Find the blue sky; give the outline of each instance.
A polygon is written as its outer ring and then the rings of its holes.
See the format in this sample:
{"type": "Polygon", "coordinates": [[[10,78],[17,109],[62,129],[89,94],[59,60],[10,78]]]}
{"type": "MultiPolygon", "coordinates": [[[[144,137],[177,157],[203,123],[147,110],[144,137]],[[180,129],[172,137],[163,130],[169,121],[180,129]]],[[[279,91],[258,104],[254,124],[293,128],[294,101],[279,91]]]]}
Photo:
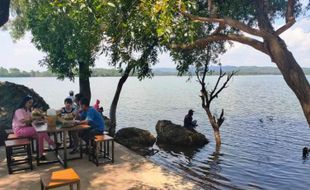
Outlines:
{"type": "MultiPolygon", "coordinates": [[[[1,51],[0,67],[9,68],[18,68],[25,71],[36,70],[46,70],[46,68],[38,66],[38,61],[42,59],[45,54],[36,49],[31,42],[32,34],[27,34],[24,38],[14,43],[7,31],[0,31],[0,53],[1,51]]],[[[285,40],[285,41],[289,49],[302,67],[310,67],[310,18],[304,18],[299,19],[295,25],[280,36],[285,40]]],[[[275,66],[275,64],[271,62],[269,57],[251,47],[238,43],[234,43],[233,47],[230,48],[227,53],[220,58],[223,65],[242,66],[275,66]]],[[[167,53],[160,55],[158,64],[154,67],[176,67],[167,53]]],[[[100,68],[110,68],[107,63],[108,58],[101,56],[96,60],[95,67],[100,68]]]]}

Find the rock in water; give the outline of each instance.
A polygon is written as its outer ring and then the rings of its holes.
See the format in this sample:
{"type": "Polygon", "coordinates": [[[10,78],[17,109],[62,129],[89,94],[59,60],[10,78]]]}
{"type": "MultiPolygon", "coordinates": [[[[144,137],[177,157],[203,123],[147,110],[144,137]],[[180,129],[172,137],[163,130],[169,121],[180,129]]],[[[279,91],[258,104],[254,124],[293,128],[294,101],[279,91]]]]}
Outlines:
{"type": "Polygon", "coordinates": [[[35,91],[24,86],[8,82],[0,82],[0,143],[2,146],[6,137],[4,129],[11,129],[12,115],[14,110],[26,95],[30,95],[33,97],[34,101],[34,106],[35,106],[44,110],[48,109],[49,108],[48,104],[44,101],[42,97],[38,95],[35,91]]]}
{"type": "Polygon", "coordinates": [[[177,125],[167,120],[159,120],[156,125],[157,137],[157,143],[160,144],[168,144],[178,146],[197,147],[201,147],[208,143],[209,142],[207,138],[202,134],[197,132],[193,132],[189,130],[188,130],[180,125],[177,125]]]}
{"type": "Polygon", "coordinates": [[[139,153],[139,154],[146,155],[146,152],[148,152],[148,148],[152,146],[155,143],[156,139],[149,131],[133,127],[128,127],[130,128],[123,128],[118,131],[117,132],[115,135],[115,140],[119,143],[139,153]]]}

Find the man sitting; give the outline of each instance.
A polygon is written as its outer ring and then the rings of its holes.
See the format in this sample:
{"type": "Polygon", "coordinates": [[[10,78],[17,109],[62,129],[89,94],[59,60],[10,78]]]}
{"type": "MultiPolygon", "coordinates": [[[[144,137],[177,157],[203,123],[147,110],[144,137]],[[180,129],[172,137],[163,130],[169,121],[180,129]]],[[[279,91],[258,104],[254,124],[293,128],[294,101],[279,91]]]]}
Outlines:
{"type": "Polygon", "coordinates": [[[103,118],[99,112],[98,112],[93,108],[89,106],[90,101],[86,98],[82,98],[80,102],[80,104],[82,111],[83,111],[81,115],[83,120],[77,123],[78,124],[85,124],[90,125],[90,128],[86,130],[82,131],[82,132],[80,135],[80,136],[86,143],[88,145],[90,139],[92,139],[97,135],[103,134],[104,128],[104,122],[103,118]]]}
{"type": "Polygon", "coordinates": [[[196,128],[197,125],[197,121],[195,119],[193,122],[193,117],[192,119],[193,113],[194,111],[191,109],[190,109],[184,119],[184,127],[189,130],[193,132],[197,132],[196,131],[194,128],[196,128]]]}

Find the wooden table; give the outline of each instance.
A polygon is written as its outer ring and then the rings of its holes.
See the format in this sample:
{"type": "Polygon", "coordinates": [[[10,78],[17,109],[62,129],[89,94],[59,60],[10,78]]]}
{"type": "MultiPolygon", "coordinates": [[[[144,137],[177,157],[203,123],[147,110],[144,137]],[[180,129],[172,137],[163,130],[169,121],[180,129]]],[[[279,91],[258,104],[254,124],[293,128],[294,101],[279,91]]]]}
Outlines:
{"type": "MultiPolygon", "coordinates": [[[[65,168],[67,168],[67,162],[69,159],[67,157],[67,145],[66,138],[68,134],[69,131],[77,131],[84,130],[90,128],[90,126],[88,125],[79,125],[71,127],[63,127],[60,125],[55,126],[57,127],[51,127],[46,124],[47,123],[42,124],[38,124],[34,123],[32,124],[35,129],[37,133],[47,132],[48,133],[54,133],[55,141],[56,144],[57,142],[57,133],[63,133],[63,140],[62,138],[63,144],[63,159],[60,155],[58,151],[58,148],[55,149],[55,153],[58,160],[56,162],[60,162],[63,166],[65,168]]],[[[78,158],[72,158],[69,160],[79,159],[83,158],[82,157],[82,143],[80,138],[79,137],[80,151],[80,157],[78,158]]],[[[37,150],[37,165],[39,165],[41,164],[39,158],[39,150],[38,152],[37,150]]],[[[55,163],[55,160],[50,162],[46,162],[49,163],[55,163]]],[[[38,142],[37,140],[37,149],[38,150],[38,142]]]]}

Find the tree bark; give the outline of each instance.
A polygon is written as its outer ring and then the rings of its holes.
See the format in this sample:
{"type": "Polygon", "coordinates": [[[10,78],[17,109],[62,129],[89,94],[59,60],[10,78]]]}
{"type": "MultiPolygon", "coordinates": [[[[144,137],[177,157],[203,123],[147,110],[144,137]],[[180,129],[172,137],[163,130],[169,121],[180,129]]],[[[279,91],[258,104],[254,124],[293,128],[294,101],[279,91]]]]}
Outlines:
{"type": "MultiPolygon", "coordinates": [[[[292,53],[288,50],[284,40],[280,38],[278,34],[274,30],[270,21],[267,14],[265,5],[263,1],[256,0],[255,4],[257,8],[257,13],[258,25],[260,30],[268,32],[269,35],[263,35],[264,45],[266,46],[269,55],[272,61],[276,64],[283,76],[285,81],[287,84],[295,94],[299,101],[301,105],[309,126],[310,126],[310,88],[309,83],[302,69],[297,62],[294,57],[292,53]]],[[[294,13],[288,11],[287,16],[288,17],[294,13]]],[[[287,7],[291,9],[291,5],[287,7]]],[[[290,20],[287,18],[287,22],[290,20]]],[[[292,3],[294,1],[289,1],[292,3]]]]}
{"type": "Polygon", "coordinates": [[[214,133],[215,140],[217,148],[219,146],[220,148],[221,142],[220,130],[220,126],[217,123],[215,119],[215,118],[211,112],[209,107],[208,106],[204,107],[204,108],[206,112],[210,123],[213,129],[214,133]]]}
{"type": "Polygon", "coordinates": [[[9,14],[10,0],[1,0],[0,3],[0,27],[5,24],[8,20],[9,18],[9,14]]]}
{"type": "Polygon", "coordinates": [[[220,146],[221,144],[221,139],[220,132],[218,128],[214,128],[213,126],[215,140],[216,142],[216,146],[220,146]]]}
{"type": "Polygon", "coordinates": [[[264,40],[269,50],[270,56],[272,60],[277,66],[282,74],[286,83],[296,95],[302,107],[305,116],[310,127],[310,88],[309,83],[302,69],[298,64],[291,52],[287,48],[284,41],[280,37],[276,38],[271,39],[266,39],[264,40]]]}
{"type": "Polygon", "coordinates": [[[112,102],[110,108],[110,113],[111,125],[109,131],[109,135],[113,136],[115,135],[116,125],[116,114],[117,106],[119,99],[122,88],[124,84],[129,76],[131,69],[128,65],[124,73],[120,79],[118,83],[116,91],[112,102]]]}
{"type": "Polygon", "coordinates": [[[82,94],[85,98],[89,99],[89,102],[91,99],[91,92],[89,78],[90,74],[89,65],[84,62],[79,62],[79,80],[80,94],[82,94]]]}

